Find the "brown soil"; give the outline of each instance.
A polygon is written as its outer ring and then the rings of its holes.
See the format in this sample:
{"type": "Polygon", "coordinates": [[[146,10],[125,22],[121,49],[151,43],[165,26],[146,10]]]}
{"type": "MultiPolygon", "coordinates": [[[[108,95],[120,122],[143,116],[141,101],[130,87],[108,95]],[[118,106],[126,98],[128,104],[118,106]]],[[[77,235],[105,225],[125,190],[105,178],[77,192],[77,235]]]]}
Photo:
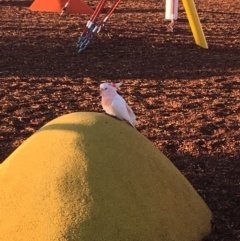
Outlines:
{"type": "MultiPolygon", "coordinates": [[[[77,40],[90,16],[86,15],[61,15],[54,13],[30,12],[28,8],[32,2],[28,0],[0,0],[0,47],[0,162],[4,161],[18,146],[38,129],[49,121],[61,115],[78,111],[89,111],[102,112],[99,95],[99,84],[106,81],[123,82],[120,93],[134,109],[139,121],[137,128],[143,134],[171,160],[192,184],[213,212],[213,232],[205,241],[240,241],[240,79],[240,2],[219,0],[197,0],[196,5],[205,35],[210,49],[202,49],[195,44],[182,3],[179,1],[179,17],[175,33],[170,32],[167,27],[168,21],[164,19],[165,1],[151,0],[122,1],[102,31],[95,36],[90,46],[78,55],[76,47],[77,40]]],[[[89,5],[95,8],[97,1],[89,1],[89,5]]]]}

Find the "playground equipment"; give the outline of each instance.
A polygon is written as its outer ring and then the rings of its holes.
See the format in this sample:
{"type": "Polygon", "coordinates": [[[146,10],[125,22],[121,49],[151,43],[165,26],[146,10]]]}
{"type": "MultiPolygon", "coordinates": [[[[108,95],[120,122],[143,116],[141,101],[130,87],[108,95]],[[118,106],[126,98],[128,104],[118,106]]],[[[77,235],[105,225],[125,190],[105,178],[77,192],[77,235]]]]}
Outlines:
{"type": "Polygon", "coordinates": [[[58,12],[62,14],[65,13],[70,13],[87,14],[91,14],[95,11],[93,9],[81,0],[35,0],[29,8],[32,11],[54,12],[58,12]]]}
{"type": "Polygon", "coordinates": [[[193,0],[182,0],[187,16],[196,44],[203,48],[207,49],[208,47],[207,41],[206,41],[204,33],[200,22],[196,8],[193,0]]]}
{"type": "MultiPolygon", "coordinates": [[[[82,33],[78,38],[77,47],[79,53],[85,50],[90,43],[94,36],[94,34],[98,33],[112,14],[122,0],[116,0],[105,16],[106,17],[98,18],[107,0],[100,0],[95,10],[90,19],[87,23],[82,33]]],[[[198,15],[195,5],[193,0],[182,0],[190,25],[196,44],[203,48],[208,48],[208,47],[202,28],[198,15]]],[[[178,16],[178,0],[166,0],[166,5],[165,18],[171,20],[170,27],[173,32],[174,29],[174,22],[178,16]]]]}
{"type": "MultiPolygon", "coordinates": [[[[116,0],[109,9],[106,14],[101,15],[107,0],[100,0],[97,6],[94,10],[81,0],[53,0],[49,1],[43,0],[35,0],[32,4],[29,9],[33,11],[61,12],[61,14],[66,13],[71,13],[92,14],[90,18],[78,39],[77,43],[78,53],[80,53],[87,48],[96,33],[98,33],[104,26],[119,4],[120,4],[121,0],[116,0]]],[[[196,44],[203,48],[208,48],[208,47],[202,28],[195,5],[193,0],[182,0],[190,25],[193,35],[196,44]]],[[[178,0],[166,0],[166,7],[165,18],[171,20],[170,27],[173,32],[174,29],[174,22],[178,16],[178,0]]]]}
{"type": "Polygon", "coordinates": [[[175,24],[175,20],[177,20],[178,16],[178,0],[166,0],[165,15],[165,19],[171,20],[171,24],[170,22],[169,26],[172,32],[174,31],[175,24]]]}
{"type": "MultiPolygon", "coordinates": [[[[208,48],[208,47],[202,28],[198,15],[195,5],[193,0],[182,0],[187,16],[193,35],[196,44],[203,48],[208,48]]],[[[175,20],[177,20],[178,16],[178,0],[166,0],[165,16],[165,20],[166,19],[172,20],[169,26],[172,32],[174,31],[175,24],[175,20]]]]}
{"type": "Polygon", "coordinates": [[[100,0],[100,1],[97,6],[89,21],[87,23],[82,33],[78,38],[77,49],[78,47],[78,53],[82,52],[89,44],[93,38],[94,34],[97,32],[99,32],[109,18],[117,7],[121,1],[122,0],[116,0],[112,6],[104,16],[100,18],[99,16],[104,7],[106,0],[100,0]]]}

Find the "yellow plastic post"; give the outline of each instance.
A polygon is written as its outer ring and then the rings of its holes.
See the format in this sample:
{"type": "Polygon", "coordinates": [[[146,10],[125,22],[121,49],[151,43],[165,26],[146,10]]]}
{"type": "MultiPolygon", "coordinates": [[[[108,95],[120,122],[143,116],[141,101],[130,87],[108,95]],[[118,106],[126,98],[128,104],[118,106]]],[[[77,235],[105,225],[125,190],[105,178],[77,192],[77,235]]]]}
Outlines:
{"type": "Polygon", "coordinates": [[[195,5],[195,4],[193,0],[182,0],[187,16],[196,44],[203,48],[207,49],[208,47],[205,37],[198,15],[195,5]]]}

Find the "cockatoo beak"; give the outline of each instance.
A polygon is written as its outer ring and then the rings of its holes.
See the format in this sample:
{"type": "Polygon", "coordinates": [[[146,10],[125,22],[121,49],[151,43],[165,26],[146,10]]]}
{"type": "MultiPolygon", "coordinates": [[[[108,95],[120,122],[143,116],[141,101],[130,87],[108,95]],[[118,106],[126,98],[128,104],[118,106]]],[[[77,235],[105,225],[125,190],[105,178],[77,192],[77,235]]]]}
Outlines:
{"type": "Polygon", "coordinates": [[[104,90],[105,89],[100,88],[100,95],[102,95],[102,93],[104,90]]]}

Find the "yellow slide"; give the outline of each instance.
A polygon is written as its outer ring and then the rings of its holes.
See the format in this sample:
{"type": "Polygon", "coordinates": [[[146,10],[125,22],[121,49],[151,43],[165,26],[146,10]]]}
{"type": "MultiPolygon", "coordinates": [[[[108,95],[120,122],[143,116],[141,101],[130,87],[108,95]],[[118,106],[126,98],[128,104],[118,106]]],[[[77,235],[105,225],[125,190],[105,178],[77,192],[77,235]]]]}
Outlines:
{"type": "Polygon", "coordinates": [[[192,0],[182,0],[190,25],[192,31],[196,44],[203,48],[207,49],[208,47],[202,28],[198,15],[195,5],[194,1],[192,0]]]}

